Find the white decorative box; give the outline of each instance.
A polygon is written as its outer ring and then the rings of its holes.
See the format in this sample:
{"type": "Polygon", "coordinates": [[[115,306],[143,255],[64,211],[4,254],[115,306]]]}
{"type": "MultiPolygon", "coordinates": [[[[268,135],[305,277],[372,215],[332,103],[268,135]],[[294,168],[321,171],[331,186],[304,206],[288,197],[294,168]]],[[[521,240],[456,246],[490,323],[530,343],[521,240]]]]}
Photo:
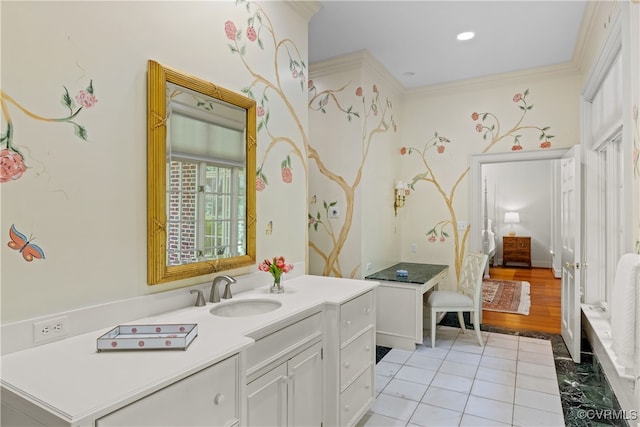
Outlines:
{"type": "Polygon", "coordinates": [[[111,330],[97,339],[97,351],[130,350],[167,349],[175,349],[186,350],[197,335],[197,324],[159,324],[157,325],[120,325],[111,330]]]}

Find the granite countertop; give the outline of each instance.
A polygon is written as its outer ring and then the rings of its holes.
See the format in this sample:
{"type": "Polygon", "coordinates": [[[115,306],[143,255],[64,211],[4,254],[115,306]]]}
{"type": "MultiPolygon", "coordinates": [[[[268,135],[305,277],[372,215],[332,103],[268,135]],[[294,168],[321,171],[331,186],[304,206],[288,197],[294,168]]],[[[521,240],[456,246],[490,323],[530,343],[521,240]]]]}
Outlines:
{"type": "Polygon", "coordinates": [[[444,270],[448,268],[448,265],[413,263],[402,262],[391,266],[385,269],[372,274],[365,277],[366,280],[380,280],[422,284],[426,283],[444,270]],[[408,277],[398,277],[396,274],[396,270],[406,270],[408,273],[408,277]]]}

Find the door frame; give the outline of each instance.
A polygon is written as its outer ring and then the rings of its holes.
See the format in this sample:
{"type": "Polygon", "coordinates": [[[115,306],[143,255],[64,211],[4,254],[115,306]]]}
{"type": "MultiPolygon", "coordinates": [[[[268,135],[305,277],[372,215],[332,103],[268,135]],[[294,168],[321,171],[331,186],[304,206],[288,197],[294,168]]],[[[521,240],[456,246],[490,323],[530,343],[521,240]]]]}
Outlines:
{"type": "MultiPolygon", "coordinates": [[[[547,150],[538,150],[510,152],[475,154],[471,155],[470,165],[469,218],[470,230],[468,245],[470,251],[480,252],[482,248],[482,240],[481,236],[482,226],[482,222],[481,218],[483,190],[482,185],[482,166],[486,164],[493,164],[541,160],[553,160],[560,159],[570,149],[551,149],[547,150]]],[[[558,223],[555,217],[554,222],[558,223]]]]}

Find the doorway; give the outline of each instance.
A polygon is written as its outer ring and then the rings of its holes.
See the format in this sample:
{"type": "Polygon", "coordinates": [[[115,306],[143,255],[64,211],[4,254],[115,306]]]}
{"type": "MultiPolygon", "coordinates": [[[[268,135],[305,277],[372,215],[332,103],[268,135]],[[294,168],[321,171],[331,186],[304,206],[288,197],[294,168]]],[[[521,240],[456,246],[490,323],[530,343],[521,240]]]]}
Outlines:
{"type": "MultiPolygon", "coordinates": [[[[490,325],[515,329],[530,330],[560,334],[561,292],[559,274],[559,254],[556,250],[555,254],[548,253],[550,265],[545,263],[542,268],[520,268],[495,266],[489,269],[490,278],[501,280],[520,280],[535,284],[531,286],[531,298],[535,306],[530,311],[529,316],[514,314],[483,311],[483,323],[490,325]]],[[[470,215],[469,220],[472,232],[469,237],[469,250],[482,251],[482,232],[484,221],[484,192],[483,167],[487,170],[500,165],[526,165],[521,162],[532,162],[541,161],[551,163],[558,161],[569,150],[563,149],[510,153],[480,154],[472,156],[470,170],[470,215]]],[[[489,207],[488,213],[498,224],[494,230],[500,242],[507,230],[501,221],[506,209],[515,209],[526,204],[521,197],[516,199],[511,206],[509,200],[500,200],[501,206],[489,207]]],[[[560,233],[559,226],[559,215],[549,215],[549,237],[543,240],[550,245],[546,250],[557,248],[560,233]]],[[[557,212],[559,185],[556,174],[556,167],[545,168],[552,171],[550,202],[552,211],[557,212]]],[[[496,261],[501,262],[501,246],[498,242],[498,248],[495,255],[496,261]]],[[[539,252],[546,248],[538,248],[539,252]]]]}

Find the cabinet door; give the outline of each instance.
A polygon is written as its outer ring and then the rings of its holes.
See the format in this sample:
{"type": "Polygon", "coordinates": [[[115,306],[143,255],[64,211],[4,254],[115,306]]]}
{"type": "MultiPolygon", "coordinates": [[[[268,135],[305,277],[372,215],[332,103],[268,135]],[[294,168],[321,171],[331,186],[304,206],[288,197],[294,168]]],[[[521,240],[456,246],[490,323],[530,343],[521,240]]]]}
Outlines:
{"type": "Polygon", "coordinates": [[[247,385],[247,426],[251,427],[268,426],[286,427],[287,411],[287,394],[286,390],[287,384],[287,364],[286,362],[261,376],[247,385]]]}
{"type": "Polygon", "coordinates": [[[238,391],[238,356],[234,356],[156,392],[108,415],[96,421],[96,427],[115,426],[208,426],[220,426],[231,425],[237,422],[239,418],[238,391]]]}
{"type": "Polygon", "coordinates": [[[322,421],[322,376],[321,343],[318,343],[289,360],[288,365],[288,426],[292,427],[309,426],[320,426],[322,421]]]}

